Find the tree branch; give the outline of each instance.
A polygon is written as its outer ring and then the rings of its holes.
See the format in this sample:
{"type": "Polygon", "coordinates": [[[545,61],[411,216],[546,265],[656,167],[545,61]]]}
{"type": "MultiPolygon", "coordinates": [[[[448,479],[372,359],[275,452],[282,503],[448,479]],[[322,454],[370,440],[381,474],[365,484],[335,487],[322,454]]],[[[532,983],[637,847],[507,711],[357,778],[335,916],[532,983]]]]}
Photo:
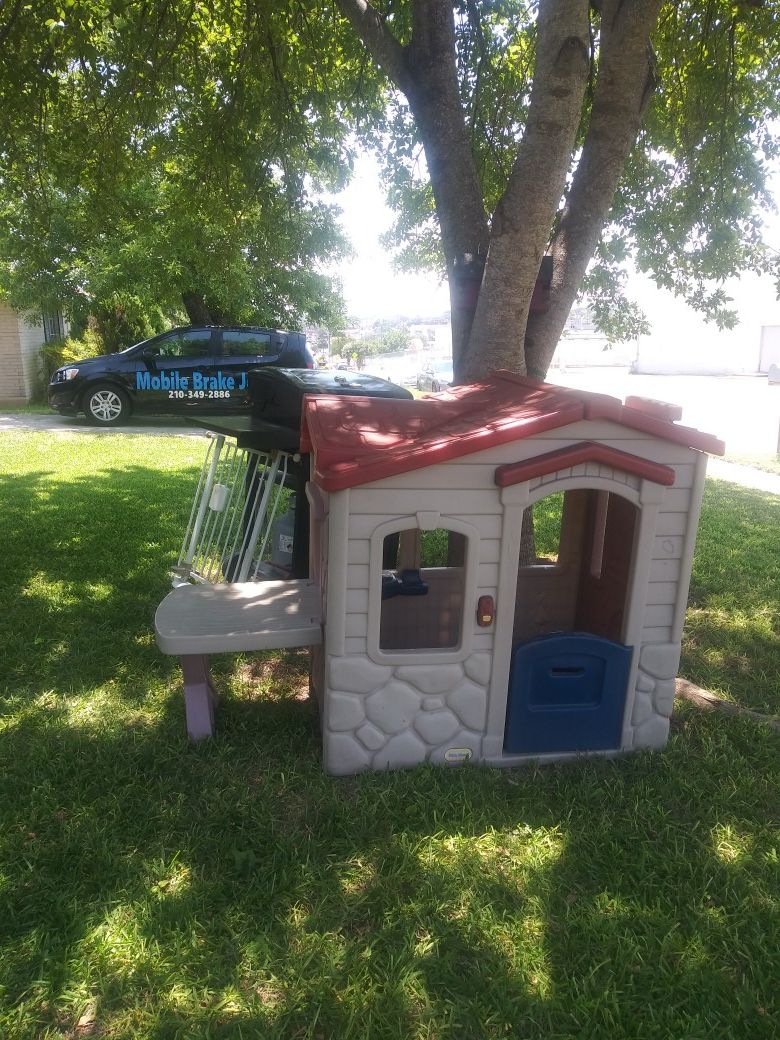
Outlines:
{"type": "Polygon", "coordinates": [[[527,122],[508,184],[493,216],[490,250],[461,378],[478,378],[501,366],[523,371],[523,346],[531,296],[552,224],[562,195],[581,117],[583,100],[589,72],[589,41],[588,0],[542,0],[539,7],[535,69],[527,122]]]}
{"type": "Polygon", "coordinates": [[[647,104],[655,88],[655,69],[649,37],[657,21],[663,0],[636,0],[631,5],[615,0],[604,0],[602,5],[601,48],[598,73],[590,122],[566,204],[550,249],[553,259],[553,275],[550,307],[546,313],[532,316],[528,323],[525,349],[527,372],[541,377],[545,374],[590,261],[595,252],[627,159],[634,145],[647,104]]]}
{"type": "Polygon", "coordinates": [[[338,7],[347,19],[374,59],[383,69],[397,87],[405,93],[410,81],[404,59],[404,48],[387,27],[383,18],[375,8],[364,0],[336,0],[338,7]]]}
{"type": "Polygon", "coordinates": [[[413,33],[406,56],[411,82],[406,94],[422,139],[442,234],[443,247],[449,268],[461,261],[464,253],[476,255],[487,250],[488,231],[486,215],[458,85],[452,0],[415,0],[413,8],[413,33]]]}
{"type": "Polygon", "coordinates": [[[372,7],[363,0],[337,0],[339,6],[372,55],[385,69],[407,98],[423,144],[440,227],[449,277],[453,333],[453,348],[456,366],[471,325],[473,302],[468,295],[479,287],[465,284],[459,273],[476,260],[481,274],[481,262],[476,258],[485,257],[489,236],[487,218],[458,86],[453,5],[452,0],[414,0],[412,11],[412,38],[405,48],[401,46],[372,7]]]}

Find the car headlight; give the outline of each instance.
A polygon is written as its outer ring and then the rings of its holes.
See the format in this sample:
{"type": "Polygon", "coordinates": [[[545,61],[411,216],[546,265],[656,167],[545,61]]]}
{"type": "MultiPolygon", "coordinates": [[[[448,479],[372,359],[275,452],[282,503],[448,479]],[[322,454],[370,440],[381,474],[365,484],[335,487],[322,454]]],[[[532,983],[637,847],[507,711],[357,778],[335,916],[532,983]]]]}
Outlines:
{"type": "Polygon", "coordinates": [[[74,379],[77,375],[79,371],[79,367],[71,367],[63,369],[63,377],[65,381],[74,379]]]}

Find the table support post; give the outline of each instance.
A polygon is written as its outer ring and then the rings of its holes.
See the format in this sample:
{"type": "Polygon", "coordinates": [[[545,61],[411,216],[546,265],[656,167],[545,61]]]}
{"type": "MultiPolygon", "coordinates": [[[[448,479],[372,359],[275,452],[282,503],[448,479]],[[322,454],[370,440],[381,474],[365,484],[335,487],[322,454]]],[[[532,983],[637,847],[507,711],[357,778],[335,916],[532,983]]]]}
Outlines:
{"type": "Polygon", "coordinates": [[[214,735],[214,718],[217,696],[211,682],[209,672],[208,655],[184,655],[180,657],[183,675],[186,723],[188,736],[194,742],[214,735]]]}

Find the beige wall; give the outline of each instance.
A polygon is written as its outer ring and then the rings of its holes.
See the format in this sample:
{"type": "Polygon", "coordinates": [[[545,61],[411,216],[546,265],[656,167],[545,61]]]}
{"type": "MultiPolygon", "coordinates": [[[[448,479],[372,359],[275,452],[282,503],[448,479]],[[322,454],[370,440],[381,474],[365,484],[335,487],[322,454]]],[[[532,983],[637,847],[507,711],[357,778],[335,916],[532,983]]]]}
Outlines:
{"type": "Polygon", "coordinates": [[[0,401],[11,403],[24,403],[33,396],[39,376],[39,349],[44,341],[43,328],[41,324],[29,325],[24,317],[5,305],[0,303],[0,401]]]}
{"type": "Polygon", "coordinates": [[[31,315],[18,315],[20,352],[22,361],[25,391],[28,401],[39,388],[42,377],[40,350],[45,341],[43,324],[39,322],[33,325],[29,324],[31,315]]]}
{"type": "Polygon", "coordinates": [[[0,303],[0,400],[13,401],[26,401],[24,367],[20,346],[18,314],[4,305],[0,303]]]}

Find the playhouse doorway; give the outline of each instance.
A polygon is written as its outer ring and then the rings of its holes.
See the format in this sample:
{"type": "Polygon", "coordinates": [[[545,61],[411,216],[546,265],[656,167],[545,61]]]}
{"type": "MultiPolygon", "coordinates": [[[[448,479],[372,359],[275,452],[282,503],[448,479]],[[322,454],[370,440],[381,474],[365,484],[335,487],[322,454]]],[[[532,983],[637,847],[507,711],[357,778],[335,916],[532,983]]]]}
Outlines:
{"type": "Polygon", "coordinates": [[[579,489],[545,497],[532,506],[540,554],[531,564],[518,568],[513,645],[555,632],[585,632],[615,641],[622,641],[638,510],[627,498],[605,491],[579,489]]]}
{"type": "Polygon", "coordinates": [[[530,564],[519,567],[514,610],[512,654],[504,749],[507,753],[576,751],[619,748],[626,689],[632,650],[624,645],[626,620],[639,511],[633,503],[619,494],[597,489],[575,489],[540,500],[533,507],[539,554],[530,564]]]}

